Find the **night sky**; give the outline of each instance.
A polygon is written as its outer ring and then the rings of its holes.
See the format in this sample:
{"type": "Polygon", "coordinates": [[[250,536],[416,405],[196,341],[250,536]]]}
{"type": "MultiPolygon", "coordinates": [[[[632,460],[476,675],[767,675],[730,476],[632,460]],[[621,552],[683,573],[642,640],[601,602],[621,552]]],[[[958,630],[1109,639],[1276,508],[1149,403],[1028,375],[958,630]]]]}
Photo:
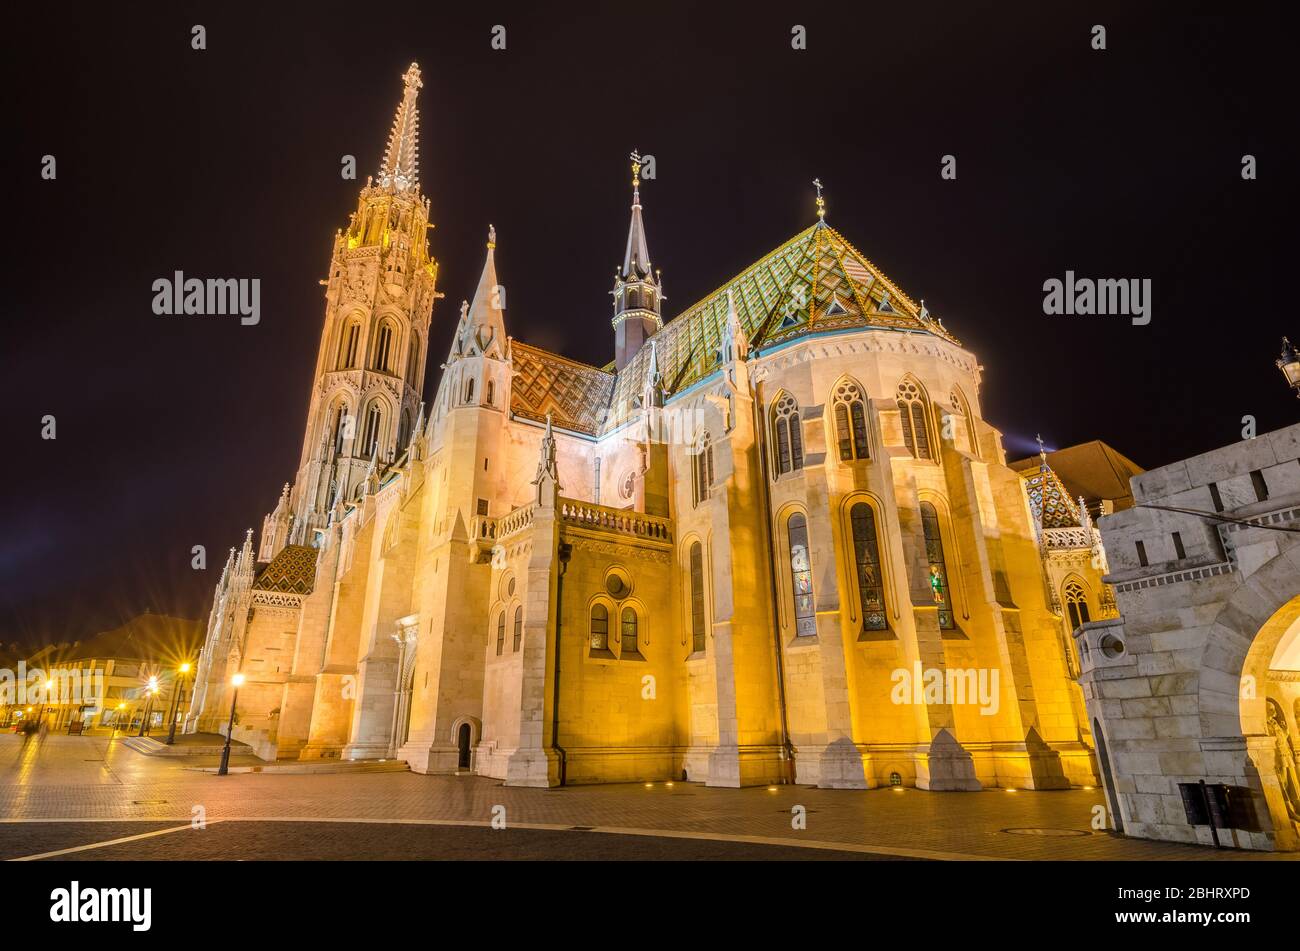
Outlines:
{"type": "Polygon", "coordinates": [[[462,299],[473,294],[489,221],[499,229],[498,272],[508,291],[507,331],[524,340],[599,365],[613,358],[609,289],[627,235],[630,149],[655,155],[658,175],[642,191],[650,248],[675,315],[814,220],[812,178],[825,183],[829,222],[955,333],[984,363],[983,415],[1005,433],[1010,457],[1028,455],[1039,430],[1052,448],[1100,438],[1148,468],[1240,439],[1243,415],[1255,415],[1260,433],[1295,421],[1299,406],[1273,365],[1283,334],[1300,337],[1293,304],[1295,175],[1293,43],[1278,23],[1092,4],[912,4],[913,13],[869,5],[797,4],[714,14],[657,2],[585,7],[416,4],[109,4],[90,14],[50,3],[8,10],[7,282],[4,389],[8,481],[0,532],[0,641],[76,640],[146,610],[203,618],[227,550],[272,507],[297,463],[323,312],[322,288],[334,231],[347,223],[361,183],[340,178],[340,156],[356,155],[360,180],[376,172],[408,63],[421,63],[421,184],[432,205],[431,249],[441,266],[426,393],[432,394],[462,299]],[[197,277],[261,278],[261,324],[247,328],[231,317],[154,317],[151,282],[178,269],[197,277]],[[1122,317],[1044,317],[1042,283],[1071,269],[1081,276],[1152,279],[1153,319],[1143,328],[1122,317]],[[1259,180],[1241,180],[1241,156],[1258,156],[1259,180]],[[941,155],[956,155],[958,180],[940,180],[941,155]],[[792,24],[808,27],[808,50],[790,49],[792,24]],[[1094,23],[1107,26],[1107,51],[1089,48],[1094,23]],[[190,49],[192,24],[207,26],[207,50],[190,49]],[[489,48],[492,25],[507,26],[507,50],[489,48]],[[207,546],[208,570],[189,568],[194,544],[207,546]],[[42,155],[57,157],[57,180],[40,180],[42,155]],[[44,414],[57,417],[57,440],[39,438],[44,414]]]}

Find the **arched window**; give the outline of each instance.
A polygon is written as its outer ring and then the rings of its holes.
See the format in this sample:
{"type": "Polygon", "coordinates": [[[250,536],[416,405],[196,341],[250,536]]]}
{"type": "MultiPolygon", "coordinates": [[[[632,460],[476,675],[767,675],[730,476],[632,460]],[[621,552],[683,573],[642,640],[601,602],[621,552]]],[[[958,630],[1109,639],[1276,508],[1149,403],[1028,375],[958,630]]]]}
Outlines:
{"type": "Polygon", "coordinates": [[[905,443],[910,453],[917,459],[933,459],[929,432],[926,421],[927,413],[926,398],[916,383],[911,380],[905,380],[899,385],[897,404],[899,410],[905,443]]]}
{"type": "Polygon", "coordinates": [[[341,340],[338,363],[338,369],[344,369],[355,368],[359,343],[360,325],[359,321],[353,320],[346,326],[341,340]]]}
{"type": "Polygon", "coordinates": [[[367,412],[366,421],[360,451],[357,455],[368,458],[374,454],[380,437],[382,414],[378,404],[372,403],[367,412]]]}
{"type": "Polygon", "coordinates": [[[713,453],[710,434],[706,431],[700,436],[693,461],[693,497],[695,506],[708,498],[714,477],[713,453]]]}
{"type": "Polygon", "coordinates": [[[505,636],[506,614],[503,609],[498,616],[496,636],[496,656],[502,655],[503,651],[505,636]]]}
{"type": "Polygon", "coordinates": [[[608,650],[608,632],[609,616],[608,609],[605,605],[597,603],[592,607],[590,615],[590,641],[592,650],[608,650]]]}
{"type": "Polygon", "coordinates": [[[408,352],[408,357],[406,371],[406,380],[409,386],[416,386],[419,358],[419,334],[413,331],[408,352]]]}
{"type": "Polygon", "coordinates": [[[947,631],[954,628],[948,577],[941,533],[937,513],[933,505],[928,502],[922,502],[920,508],[928,571],[928,578],[938,610],[939,627],[947,631]]]}
{"type": "Polygon", "coordinates": [[[410,433],[410,419],[409,410],[403,409],[400,419],[398,442],[399,449],[407,446],[410,433]]]}
{"type": "Polygon", "coordinates": [[[960,390],[954,388],[950,394],[950,402],[952,413],[964,423],[965,438],[959,443],[954,431],[954,447],[977,455],[973,420],[970,413],[968,404],[960,390]]]}
{"type": "Polygon", "coordinates": [[[336,454],[342,453],[345,440],[350,433],[351,428],[348,423],[347,409],[346,405],[340,405],[336,414],[333,440],[336,454]]]}
{"type": "Polygon", "coordinates": [[[637,636],[637,616],[635,610],[630,607],[625,607],[622,612],[621,621],[621,650],[624,654],[637,652],[638,647],[637,636]]]}
{"type": "Polygon", "coordinates": [[[513,652],[517,652],[520,650],[522,637],[522,623],[523,619],[522,606],[517,606],[515,612],[513,626],[513,652]]]}
{"type": "Polygon", "coordinates": [[[475,382],[473,378],[467,379],[464,391],[464,403],[469,404],[473,402],[475,389],[475,382]]]}
{"type": "Polygon", "coordinates": [[[701,543],[697,541],[690,546],[688,558],[689,564],[692,644],[692,650],[695,654],[705,651],[705,597],[703,573],[702,548],[701,543]]]}
{"type": "Polygon", "coordinates": [[[485,396],[486,396],[485,405],[492,406],[494,402],[494,381],[489,380],[486,385],[485,396]]]}
{"type": "Polygon", "coordinates": [[[798,404],[790,394],[784,393],[778,399],[773,409],[773,427],[777,456],[777,475],[802,469],[803,465],[802,435],[798,404]]]}
{"type": "Polygon", "coordinates": [[[1090,616],[1087,593],[1081,584],[1075,580],[1071,580],[1064,586],[1064,599],[1069,617],[1071,631],[1077,630],[1082,624],[1090,621],[1090,616]]]}
{"type": "Polygon", "coordinates": [[[811,566],[806,517],[800,513],[792,514],[787,523],[796,636],[810,636],[816,634],[816,621],[811,566]]]}
{"type": "Polygon", "coordinates": [[[884,588],[878,540],[873,509],[866,502],[858,502],[850,510],[850,520],[856,570],[856,577],[864,631],[887,630],[886,607],[883,593],[884,588]]]}
{"type": "Polygon", "coordinates": [[[869,458],[865,413],[865,403],[858,385],[851,381],[846,380],[837,385],[834,395],[834,416],[840,461],[869,458]]]}
{"type": "Polygon", "coordinates": [[[391,372],[391,355],[394,334],[393,325],[387,321],[381,324],[374,354],[373,367],[378,370],[386,372],[391,372]]]}

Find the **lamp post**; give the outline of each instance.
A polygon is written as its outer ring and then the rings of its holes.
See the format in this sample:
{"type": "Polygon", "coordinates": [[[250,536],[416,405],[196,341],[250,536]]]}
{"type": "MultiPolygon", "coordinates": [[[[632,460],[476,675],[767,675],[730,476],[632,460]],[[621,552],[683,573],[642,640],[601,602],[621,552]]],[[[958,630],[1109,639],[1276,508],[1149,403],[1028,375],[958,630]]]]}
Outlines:
{"type": "MultiPolygon", "coordinates": [[[[116,708],[116,714],[114,720],[114,733],[121,732],[121,720],[123,712],[126,708],[126,704],[120,701],[116,708]]],[[[129,720],[127,724],[127,729],[129,729],[129,720]]]]}
{"type": "Polygon", "coordinates": [[[1296,390],[1297,398],[1300,398],[1300,358],[1288,339],[1284,336],[1281,356],[1276,360],[1276,364],[1283,374],[1288,384],[1296,390]]]}
{"type": "Polygon", "coordinates": [[[166,741],[167,745],[174,745],[176,726],[176,717],[180,704],[180,696],[183,689],[184,679],[191,669],[191,665],[187,661],[179,666],[177,676],[174,681],[175,688],[173,692],[172,703],[169,707],[170,721],[168,737],[166,741]]]}
{"type": "Polygon", "coordinates": [[[151,712],[152,701],[158,690],[158,682],[156,676],[150,676],[146,690],[146,699],[145,708],[139,731],[137,735],[141,737],[145,736],[149,717],[151,712]]]}
{"type": "Polygon", "coordinates": [[[233,690],[231,709],[225,742],[217,775],[228,775],[228,767],[238,692],[239,688],[245,681],[245,676],[241,673],[235,673],[230,680],[233,690]]]}

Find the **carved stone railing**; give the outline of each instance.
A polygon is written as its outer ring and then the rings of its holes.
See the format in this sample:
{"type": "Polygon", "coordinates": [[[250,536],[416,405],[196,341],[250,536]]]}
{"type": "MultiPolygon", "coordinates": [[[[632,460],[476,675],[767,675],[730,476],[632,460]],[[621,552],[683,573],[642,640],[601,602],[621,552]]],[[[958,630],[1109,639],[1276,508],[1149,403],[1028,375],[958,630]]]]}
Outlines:
{"type": "Polygon", "coordinates": [[[1094,529],[1079,527],[1065,527],[1063,528],[1043,528],[1042,533],[1044,545],[1047,550],[1053,550],[1091,548],[1094,544],[1094,529]]]}
{"type": "Polygon", "coordinates": [[[497,537],[504,538],[529,527],[533,522],[536,503],[530,503],[513,510],[505,516],[501,517],[497,522],[497,537]]]}
{"type": "Polygon", "coordinates": [[[487,516],[476,515],[471,518],[469,535],[471,541],[492,541],[498,537],[498,519],[487,516]]]}
{"type": "Polygon", "coordinates": [[[561,499],[559,503],[560,518],[564,523],[600,532],[629,536],[660,542],[672,543],[672,524],[670,519],[568,499],[561,499]]]}

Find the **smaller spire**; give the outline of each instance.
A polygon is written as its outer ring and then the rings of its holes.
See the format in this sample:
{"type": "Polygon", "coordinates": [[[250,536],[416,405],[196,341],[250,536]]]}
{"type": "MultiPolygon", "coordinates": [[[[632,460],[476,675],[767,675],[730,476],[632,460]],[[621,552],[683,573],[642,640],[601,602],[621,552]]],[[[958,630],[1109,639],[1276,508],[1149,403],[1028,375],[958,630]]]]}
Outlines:
{"type": "Polygon", "coordinates": [[[729,363],[735,360],[743,360],[747,358],[749,346],[747,337],[735,306],[734,291],[731,286],[727,288],[728,309],[727,322],[725,327],[722,351],[722,363],[729,363]]]}
{"type": "Polygon", "coordinates": [[[823,186],[819,178],[815,178],[812,183],[816,189],[816,198],[817,214],[819,221],[824,221],[826,211],[825,206],[825,201],[822,195],[823,186]]]}
{"type": "Polygon", "coordinates": [[[382,187],[402,192],[418,188],[418,137],[419,117],[416,102],[419,90],[422,86],[421,74],[417,63],[413,62],[403,76],[404,88],[403,98],[398,107],[379,174],[379,182],[382,187]]]}
{"type": "Polygon", "coordinates": [[[546,428],[541,442],[537,472],[532,484],[537,487],[537,503],[546,508],[554,507],[559,492],[556,442],[553,432],[552,415],[549,410],[546,415],[546,428]]]}
{"type": "Polygon", "coordinates": [[[1037,434],[1035,438],[1040,450],[1041,469],[1045,470],[1049,468],[1047,461],[1047,454],[1045,448],[1045,444],[1041,434],[1037,434]]]}
{"type": "Polygon", "coordinates": [[[505,344],[504,316],[504,291],[498,281],[494,256],[497,235],[494,226],[489,225],[486,260],[472,302],[462,308],[462,326],[460,330],[459,351],[462,356],[469,353],[471,347],[484,356],[502,358],[502,349],[505,344]]]}

